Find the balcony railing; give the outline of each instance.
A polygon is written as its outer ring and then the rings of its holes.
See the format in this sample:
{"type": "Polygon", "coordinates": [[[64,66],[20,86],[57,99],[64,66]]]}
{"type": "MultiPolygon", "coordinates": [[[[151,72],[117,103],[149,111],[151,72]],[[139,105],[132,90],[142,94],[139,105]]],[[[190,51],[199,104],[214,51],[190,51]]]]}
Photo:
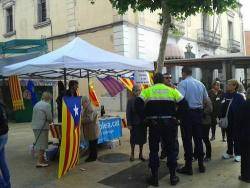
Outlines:
{"type": "Polygon", "coordinates": [[[218,34],[211,31],[206,30],[202,29],[199,29],[197,35],[197,39],[198,43],[203,44],[203,45],[216,48],[220,46],[221,44],[221,36],[218,34]]]}
{"type": "Polygon", "coordinates": [[[232,53],[236,53],[241,51],[241,47],[240,42],[232,39],[229,39],[228,44],[228,50],[232,53]]]}

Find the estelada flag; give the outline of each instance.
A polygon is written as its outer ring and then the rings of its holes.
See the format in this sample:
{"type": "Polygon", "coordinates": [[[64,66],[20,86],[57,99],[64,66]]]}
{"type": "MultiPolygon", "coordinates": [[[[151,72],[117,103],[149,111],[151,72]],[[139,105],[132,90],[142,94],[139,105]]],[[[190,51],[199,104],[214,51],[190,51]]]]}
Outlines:
{"type": "Polygon", "coordinates": [[[96,93],[94,89],[94,87],[92,83],[90,83],[89,86],[89,97],[91,102],[95,107],[99,107],[100,105],[100,103],[97,97],[96,93]]]}
{"type": "Polygon", "coordinates": [[[79,159],[79,155],[80,135],[80,128],[81,106],[81,97],[64,97],[62,103],[62,136],[60,150],[59,167],[58,174],[58,178],[60,178],[64,175],[78,163],[79,159]]]}

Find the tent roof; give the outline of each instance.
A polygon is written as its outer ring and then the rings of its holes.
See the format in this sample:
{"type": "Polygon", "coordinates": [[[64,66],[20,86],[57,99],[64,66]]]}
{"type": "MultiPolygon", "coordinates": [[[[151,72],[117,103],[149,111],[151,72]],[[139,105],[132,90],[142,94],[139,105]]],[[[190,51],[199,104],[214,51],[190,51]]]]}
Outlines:
{"type": "Polygon", "coordinates": [[[134,70],[153,70],[154,68],[153,63],[135,59],[128,58],[114,53],[112,53],[96,47],[79,38],[75,38],[75,39],[64,46],[56,50],[49,53],[36,58],[18,63],[13,65],[5,66],[2,71],[3,76],[17,75],[21,75],[36,77],[58,78],[62,76],[65,70],[67,70],[67,75],[79,77],[83,77],[87,75],[87,70],[88,73],[97,75],[104,74],[120,75],[134,70]]]}

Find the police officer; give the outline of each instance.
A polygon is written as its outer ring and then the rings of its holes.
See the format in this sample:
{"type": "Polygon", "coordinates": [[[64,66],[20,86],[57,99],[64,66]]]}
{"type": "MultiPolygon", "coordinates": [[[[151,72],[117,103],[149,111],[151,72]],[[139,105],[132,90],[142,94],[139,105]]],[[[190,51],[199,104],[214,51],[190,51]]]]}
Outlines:
{"type": "Polygon", "coordinates": [[[157,73],[154,77],[154,85],[142,91],[140,97],[144,100],[145,106],[145,116],[148,121],[149,129],[149,147],[150,151],[149,158],[149,166],[151,169],[152,176],[147,179],[148,184],[155,186],[158,186],[158,178],[159,158],[158,154],[159,150],[159,144],[160,140],[163,140],[167,147],[167,165],[169,169],[170,173],[170,181],[171,185],[175,185],[179,182],[179,178],[176,176],[177,158],[178,154],[178,150],[176,142],[177,132],[177,128],[175,120],[176,112],[176,103],[184,106],[185,102],[182,96],[178,90],[169,87],[164,84],[164,78],[161,73],[157,73]]]}
{"type": "Polygon", "coordinates": [[[193,175],[192,162],[193,155],[192,136],[194,141],[194,142],[197,153],[199,169],[200,173],[205,173],[205,168],[203,164],[203,159],[204,155],[202,139],[202,128],[203,106],[204,102],[207,102],[208,96],[205,86],[201,82],[197,80],[192,77],[192,70],[187,67],[183,67],[182,71],[182,75],[183,79],[178,86],[178,89],[188,103],[189,109],[184,118],[182,118],[181,128],[182,130],[182,137],[184,149],[185,155],[184,153],[185,161],[185,166],[177,170],[180,173],[188,175],[193,175]]]}
{"type": "MultiPolygon", "coordinates": [[[[165,85],[174,89],[177,88],[172,84],[171,80],[172,78],[171,74],[167,73],[166,73],[162,76],[164,76],[164,83],[165,85]]],[[[167,156],[166,145],[161,139],[161,152],[160,159],[165,159],[167,156]]],[[[178,138],[177,140],[177,144],[176,142],[177,146],[175,146],[179,148],[178,138]]],[[[178,132],[177,133],[178,135],[178,132]]]]}

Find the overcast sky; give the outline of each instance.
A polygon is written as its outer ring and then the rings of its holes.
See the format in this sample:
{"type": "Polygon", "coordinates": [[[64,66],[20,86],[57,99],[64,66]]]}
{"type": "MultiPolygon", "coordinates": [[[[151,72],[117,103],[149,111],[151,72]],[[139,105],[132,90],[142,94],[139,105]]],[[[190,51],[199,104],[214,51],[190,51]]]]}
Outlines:
{"type": "Polygon", "coordinates": [[[250,0],[240,0],[240,2],[241,2],[243,6],[242,9],[244,24],[244,30],[246,30],[250,31],[250,0]]]}

